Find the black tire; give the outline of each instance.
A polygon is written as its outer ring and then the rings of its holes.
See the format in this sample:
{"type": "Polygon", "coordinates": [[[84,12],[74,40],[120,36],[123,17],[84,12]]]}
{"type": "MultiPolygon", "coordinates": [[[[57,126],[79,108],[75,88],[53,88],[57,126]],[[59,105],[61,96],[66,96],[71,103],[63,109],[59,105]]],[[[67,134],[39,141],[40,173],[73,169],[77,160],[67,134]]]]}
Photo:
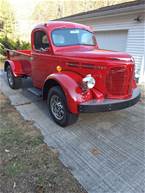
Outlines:
{"type": "Polygon", "coordinates": [[[7,79],[9,86],[13,89],[17,89],[21,88],[22,81],[20,77],[16,77],[14,76],[11,68],[10,65],[9,65],[6,70],[7,74],[7,79]]]}
{"type": "Polygon", "coordinates": [[[78,114],[71,113],[68,109],[66,101],[66,98],[63,91],[62,90],[59,86],[55,86],[50,89],[48,93],[47,101],[49,112],[50,115],[55,122],[59,125],[63,127],[65,127],[72,124],[76,122],[78,118],[78,114]]]}

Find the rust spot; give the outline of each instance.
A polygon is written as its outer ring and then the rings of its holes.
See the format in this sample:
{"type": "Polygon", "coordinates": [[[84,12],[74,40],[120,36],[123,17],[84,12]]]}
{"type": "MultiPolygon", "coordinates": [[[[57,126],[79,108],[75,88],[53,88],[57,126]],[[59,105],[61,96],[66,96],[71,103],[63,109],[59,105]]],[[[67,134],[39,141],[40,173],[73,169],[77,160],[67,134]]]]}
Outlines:
{"type": "Polygon", "coordinates": [[[97,148],[92,148],[90,152],[95,156],[96,156],[102,152],[97,148]]]}

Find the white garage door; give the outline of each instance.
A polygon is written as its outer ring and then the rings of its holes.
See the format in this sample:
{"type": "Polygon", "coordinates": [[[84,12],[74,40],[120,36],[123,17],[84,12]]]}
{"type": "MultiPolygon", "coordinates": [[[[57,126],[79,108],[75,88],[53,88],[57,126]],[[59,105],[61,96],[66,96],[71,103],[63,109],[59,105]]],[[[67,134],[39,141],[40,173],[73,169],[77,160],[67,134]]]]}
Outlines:
{"type": "Polygon", "coordinates": [[[126,30],[115,30],[111,31],[103,31],[95,32],[97,41],[99,46],[99,48],[111,50],[120,51],[126,51],[127,39],[128,31],[126,30]]]}

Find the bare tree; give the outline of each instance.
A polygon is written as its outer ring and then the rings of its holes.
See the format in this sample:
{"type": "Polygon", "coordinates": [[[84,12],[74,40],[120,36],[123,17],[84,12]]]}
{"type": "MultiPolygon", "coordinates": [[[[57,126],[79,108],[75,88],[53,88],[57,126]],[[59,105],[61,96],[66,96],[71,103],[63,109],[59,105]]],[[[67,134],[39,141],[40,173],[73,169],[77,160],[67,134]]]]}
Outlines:
{"type": "Polygon", "coordinates": [[[111,5],[128,1],[133,1],[131,0],[54,0],[41,0],[36,6],[33,12],[32,17],[34,19],[40,22],[43,21],[47,21],[50,19],[60,18],[66,16],[74,14],[81,12],[83,12],[95,9],[106,6],[110,6],[111,5]]]}

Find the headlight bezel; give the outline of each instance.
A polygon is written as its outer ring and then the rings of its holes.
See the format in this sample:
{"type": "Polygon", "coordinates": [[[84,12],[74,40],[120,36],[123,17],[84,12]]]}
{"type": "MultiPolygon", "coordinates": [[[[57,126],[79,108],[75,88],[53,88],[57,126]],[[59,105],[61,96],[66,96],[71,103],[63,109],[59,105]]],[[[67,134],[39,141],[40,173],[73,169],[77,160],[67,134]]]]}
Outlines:
{"type": "Polygon", "coordinates": [[[95,87],[96,82],[94,78],[94,76],[93,78],[91,74],[89,74],[85,76],[82,80],[82,87],[84,91],[89,90],[87,89],[91,89],[95,87]]]}

